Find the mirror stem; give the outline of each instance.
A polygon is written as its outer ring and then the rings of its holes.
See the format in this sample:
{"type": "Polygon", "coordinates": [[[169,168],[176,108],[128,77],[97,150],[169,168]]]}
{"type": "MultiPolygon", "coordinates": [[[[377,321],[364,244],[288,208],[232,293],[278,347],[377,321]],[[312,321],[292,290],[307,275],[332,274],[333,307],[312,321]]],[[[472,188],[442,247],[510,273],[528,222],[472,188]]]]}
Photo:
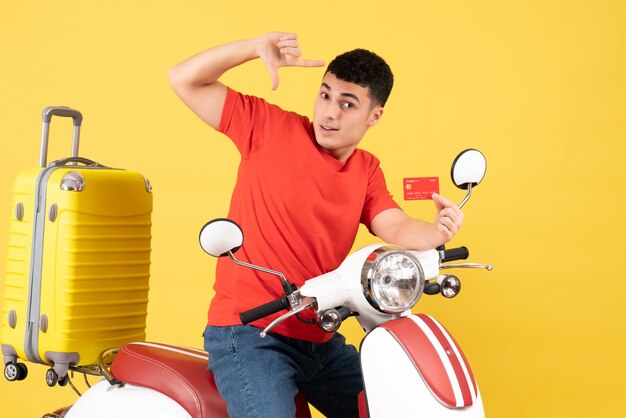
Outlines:
{"type": "Polygon", "coordinates": [[[292,287],[289,284],[285,276],[281,273],[277,271],[247,263],[236,259],[232,251],[229,251],[228,254],[232,261],[236,264],[241,266],[246,267],[263,272],[277,276],[281,279],[283,290],[288,297],[293,291],[292,287]]]}
{"type": "Polygon", "coordinates": [[[458,206],[459,209],[461,209],[467,202],[471,196],[472,192],[472,183],[467,183],[467,193],[463,200],[462,201],[458,206]]]}

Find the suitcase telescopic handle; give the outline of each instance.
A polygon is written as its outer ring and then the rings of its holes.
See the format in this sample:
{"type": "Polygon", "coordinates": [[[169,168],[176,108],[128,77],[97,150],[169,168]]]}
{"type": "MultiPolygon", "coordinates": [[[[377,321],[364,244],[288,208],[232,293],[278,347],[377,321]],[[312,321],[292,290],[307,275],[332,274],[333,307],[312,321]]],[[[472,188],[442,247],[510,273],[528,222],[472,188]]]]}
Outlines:
{"type": "Polygon", "coordinates": [[[42,114],[43,125],[42,130],[42,137],[39,167],[45,167],[47,162],[47,158],[49,134],[49,128],[52,116],[71,117],[73,120],[72,157],[78,157],[78,153],[80,130],[83,118],[81,113],[77,110],[63,106],[50,106],[43,109],[42,114]]]}

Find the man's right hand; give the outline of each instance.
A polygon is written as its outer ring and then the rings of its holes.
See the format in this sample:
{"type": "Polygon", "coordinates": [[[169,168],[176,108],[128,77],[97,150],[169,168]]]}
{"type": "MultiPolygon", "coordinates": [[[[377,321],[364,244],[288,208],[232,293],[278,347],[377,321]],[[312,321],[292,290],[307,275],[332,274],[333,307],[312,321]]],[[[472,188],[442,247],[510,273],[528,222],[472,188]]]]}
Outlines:
{"type": "Polygon", "coordinates": [[[258,42],[257,51],[260,58],[264,63],[270,74],[272,82],[272,89],[277,89],[279,82],[278,69],[281,67],[291,66],[308,67],[320,67],[325,65],[324,61],[318,60],[300,59],[302,52],[299,47],[299,42],[295,33],[275,32],[271,32],[257,37],[258,42]]]}

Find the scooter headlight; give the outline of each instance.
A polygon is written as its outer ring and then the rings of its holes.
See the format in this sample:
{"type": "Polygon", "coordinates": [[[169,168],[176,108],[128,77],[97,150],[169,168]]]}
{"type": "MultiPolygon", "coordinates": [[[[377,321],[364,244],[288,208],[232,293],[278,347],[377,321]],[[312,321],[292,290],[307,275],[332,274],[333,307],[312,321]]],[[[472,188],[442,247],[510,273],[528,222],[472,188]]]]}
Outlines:
{"type": "Polygon", "coordinates": [[[364,294],[369,303],[376,309],[385,313],[395,314],[403,312],[413,307],[421,296],[425,283],[425,278],[422,267],[416,257],[410,253],[398,247],[384,246],[373,251],[367,258],[362,269],[361,281],[364,294]]]}

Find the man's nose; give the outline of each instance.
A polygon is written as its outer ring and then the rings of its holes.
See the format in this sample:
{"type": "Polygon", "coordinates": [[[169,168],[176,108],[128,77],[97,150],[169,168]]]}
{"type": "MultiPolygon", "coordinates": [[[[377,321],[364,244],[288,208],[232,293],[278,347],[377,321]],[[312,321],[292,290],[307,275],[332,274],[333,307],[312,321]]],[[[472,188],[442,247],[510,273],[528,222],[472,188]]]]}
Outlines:
{"type": "Polygon", "coordinates": [[[340,108],[338,104],[333,102],[329,102],[326,106],[324,110],[324,114],[326,118],[331,119],[337,119],[340,113],[340,108]]]}

